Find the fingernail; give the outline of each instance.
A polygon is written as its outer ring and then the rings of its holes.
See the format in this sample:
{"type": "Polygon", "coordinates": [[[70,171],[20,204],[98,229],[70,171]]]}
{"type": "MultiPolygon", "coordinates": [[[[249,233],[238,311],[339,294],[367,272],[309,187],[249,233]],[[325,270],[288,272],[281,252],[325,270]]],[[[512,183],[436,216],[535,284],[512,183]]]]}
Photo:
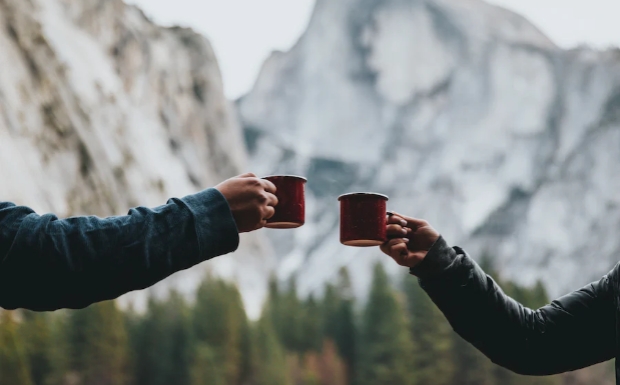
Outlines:
{"type": "Polygon", "coordinates": [[[410,241],[408,238],[403,238],[404,242],[407,243],[410,241]]]}
{"type": "Polygon", "coordinates": [[[407,234],[408,232],[409,231],[405,228],[403,228],[402,231],[404,234],[407,234]]]}
{"type": "Polygon", "coordinates": [[[407,221],[403,220],[401,220],[401,224],[402,226],[406,226],[407,225],[407,221]]]}

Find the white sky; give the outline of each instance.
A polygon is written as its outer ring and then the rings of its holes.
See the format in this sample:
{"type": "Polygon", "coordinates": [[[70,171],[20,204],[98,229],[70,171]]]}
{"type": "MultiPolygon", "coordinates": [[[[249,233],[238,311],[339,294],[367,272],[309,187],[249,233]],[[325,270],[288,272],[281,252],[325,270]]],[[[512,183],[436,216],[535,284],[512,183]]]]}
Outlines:
{"type": "MultiPolygon", "coordinates": [[[[209,38],[217,55],[224,80],[226,95],[233,100],[251,89],[262,63],[272,50],[288,50],[306,28],[315,0],[125,0],[129,3],[137,4],[158,23],[165,25],[177,24],[191,27],[209,38]]],[[[620,0],[487,0],[523,14],[559,45],[567,48],[582,44],[603,48],[620,45],[620,0]]]]}

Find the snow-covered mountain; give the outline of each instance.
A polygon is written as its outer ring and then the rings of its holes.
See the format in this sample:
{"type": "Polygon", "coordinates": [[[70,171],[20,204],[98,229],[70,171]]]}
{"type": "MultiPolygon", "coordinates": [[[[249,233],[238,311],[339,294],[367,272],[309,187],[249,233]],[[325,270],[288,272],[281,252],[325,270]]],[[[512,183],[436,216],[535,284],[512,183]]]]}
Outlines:
{"type": "MultiPolygon", "coordinates": [[[[524,284],[545,277],[554,296],[575,288],[605,273],[617,261],[620,239],[615,235],[620,215],[620,51],[561,50],[522,17],[477,0],[318,0],[308,30],[290,52],[275,52],[265,64],[252,92],[237,102],[238,116],[224,97],[218,65],[208,41],[190,30],[155,26],[139,10],[118,0],[0,0],[0,198],[59,215],[119,215],[136,205],[159,206],[169,198],[191,193],[249,169],[259,174],[294,173],[308,176],[308,224],[297,230],[267,230],[243,237],[239,252],[175,275],[153,289],[156,293],[173,286],[189,294],[207,269],[238,280],[251,315],[257,316],[274,255],[281,278],[297,274],[301,292],[311,292],[336,275],[338,266],[349,266],[358,293],[365,293],[373,261],[383,260],[393,272],[403,271],[373,249],[348,248],[338,244],[338,194],[366,189],[390,195],[389,208],[430,220],[451,243],[462,245],[477,258],[485,251],[496,257],[502,272],[524,284]]],[[[126,296],[124,300],[144,301],[145,291],[126,296]]]]}
{"type": "MultiPolygon", "coordinates": [[[[150,22],[138,9],[126,5],[120,0],[0,0],[0,181],[0,196],[2,200],[30,206],[41,213],[53,212],[61,216],[88,214],[103,216],[125,214],[129,208],[139,205],[154,207],[165,203],[168,198],[183,196],[213,185],[226,178],[245,171],[246,156],[241,129],[232,111],[234,107],[224,97],[218,64],[209,43],[202,37],[189,30],[180,28],[162,28],[150,22]]],[[[268,241],[258,233],[243,237],[240,251],[234,255],[218,258],[201,266],[175,275],[153,289],[157,292],[172,286],[190,294],[208,267],[225,276],[238,279],[250,313],[257,315],[266,286],[266,277],[273,261],[268,241]]],[[[138,292],[124,297],[143,303],[145,292],[138,292]]]]}
{"type": "Polygon", "coordinates": [[[323,280],[332,278],[339,265],[350,266],[359,292],[367,286],[372,262],[383,259],[394,272],[400,270],[373,249],[346,248],[338,243],[338,195],[352,191],[374,191],[390,195],[389,208],[429,220],[451,243],[461,245],[477,259],[485,251],[497,259],[498,267],[509,277],[527,285],[539,277],[545,279],[553,296],[572,290],[606,273],[618,260],[620,246],[620,150],[620,50],[598,52],[586,48],[566,51],[557,47],[525,18],[478,0],[318,0],[307,31],[289,52],[274,52],[266,62],[251,93],[236,101],[254,166],[261,173],[293,173],[308,176],[308,224],[297,232],[269,231],[280,261],[278,270],[283,277],[296,273],[303,293],[317,289],[323,280]]]}

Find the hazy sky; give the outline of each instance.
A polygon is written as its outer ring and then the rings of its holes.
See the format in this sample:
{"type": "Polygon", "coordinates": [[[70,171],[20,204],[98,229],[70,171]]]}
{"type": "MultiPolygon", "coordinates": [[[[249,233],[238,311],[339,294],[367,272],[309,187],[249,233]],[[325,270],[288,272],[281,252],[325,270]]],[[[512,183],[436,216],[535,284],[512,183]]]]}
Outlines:
{"type": "MultiPolygon", "coordinates": [[[[125,0],[129,3],[137,4],[157,22],[165,25],[176,24],[191,27],[207,36],[211,41],[219,61],[224,80],[225,92],[229,98],[237,98],[251,89],[262,63],[272,50],[287,50],[294,44],[307,25],[315,0],[125,0]]],[[[620,0],[488,0],[523,14],[558,44],[564,47],[586,44],[601,48],[620,45],[620,23],[616,20],[620,14],[620,0]]]]}

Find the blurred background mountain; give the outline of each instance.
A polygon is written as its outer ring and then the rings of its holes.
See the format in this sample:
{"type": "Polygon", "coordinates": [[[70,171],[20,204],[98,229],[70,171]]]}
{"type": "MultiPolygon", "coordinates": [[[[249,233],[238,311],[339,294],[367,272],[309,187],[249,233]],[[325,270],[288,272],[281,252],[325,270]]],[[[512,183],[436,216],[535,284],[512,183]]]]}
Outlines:
{"type": "Polygon", "coordinates": [[[541,277],[554,297],[593,281],[616,265],[620,239],[613,235],[620,224],[620,179],[613,177],[620,173],[620,50],[560,49],[523,17],[481,1],[441,0],[434,1],[352,0],[348,1],[318,1],[306,33],[288,53],[274,53],[264,65],[253,90],[237,102],[252,162],[260,171],[308,175],[310,224],[291,235],[272,232],[282,277],[297,272],[301,291],[312,289],[321,276],[327,278],[342,265],[350,266],[359,291],[368,286],[370,267],[377,251],[342,248],[338,243],[337,195],[349,191],[376,191],[390,195],[390,209],[429,220],[451,243],[461,245],[476,258],[485,252],[496,257],[500,272],[528,286],[541,277]]]}
{"type": "MultiPolygon", "coordinates": [[[[124,214],[132,205],[157,206],[174,196],[184,196],[248,169],[259,174],[292,173],[308,176],[308,223],[296,231],[268,230],[242,237],[240,251],[177,274],[153,288],[121,297],[120,310],[113,302],[80,312],[56,314],[29,324],[29,314],[3,312],[1,342],[7,362],[25,362],[10,384],[74,383],[285,384],[395,383],[480,384],[538,384],[538,379],[511,377],[471,351],[444,324],[431,339],[414,326],[435,314],[411,287],[401,285],[402,269],[372,249],[345,248],[338,243],[338,195],[355,190],[372,190],[390,195],[389,208],[429,220],[452,243],[466,248],[478,262],[485,255],[514,295],[532,307],[581,286],[605,274],[617,261],[620,241],[614,234],[620,222],[620,137],[620,49],[560,48],[522,16],[478,0],[316,0],[307,28],[290,50],[274,52],[264,63],[251,90],[233,103],[226,99],[218,61],[208,40],[189,28],[158,26],[136,7],[119,0],[0,0],[0,197],[60,216],[124,214]],[[345,312],[355,319],[329,331],[333,285],[340,283],[346,267],[345,312]],[[27,353],[30,333],[48,328],[48,345],[66,346],[54,353],[27,353]],[[222,304],[196,300],[195,291],[205,287],[242,307],[214,315],[222,304]],[[90,330],[111,345],[87,354],[80,342],[90,330]],[[411,368],[392,356],[379,363],[382,349],[398,351],[415,363],[411,368]],[[199,326],[181,326],[192,319],[222,326],[219,334],[199,326]],[[149,339],[176,332],[178,337],[152,348],[149,339]],[[240,352],[224,352],[229,343],[217,335],[232,337],[240,352]],[[389,307],[378,315],[370,310],[373,299],[389,307]],[[170,368],[161,376],[148,373],[153,366],[170,368]],[[440,364],[429,364],[423,353],[434,354],[440,364]],[[382,377],[382,364],[398,377],[382,377]],[[159,362],[164,351],[172,362],[159,362]],[[383,331],[391,345],[382,347],[383,331]],[[71,361],[83,355],[93,361],[71,361]]],[[[576,384],[612,376],[603,367],[551,379],[549,383],[576,384]]]]}
{"type": "MultiPolygon", "coordinates": [[[[3,58],[0,80],[0,193],[2,199],[29,206],[42,213],[53,212],[61,216],[84,215],[123,215],[132,206],[159,206],[174,196],[183,196],[216,184],[226,178],[245,172],[247,159],[242,133],[230,102],[224,96],[219,68],[210,43],[203,37],[185,28],[162,28],[148,20],[141,11],[118,0],[36,1],[2,0],[0,5],[0,51],[3,58]]],[[[257,234],[245,235],[240,250],[232,257],[216,259],[209,264],[176,275],[152,290],[163,291],[172,286],[187,294],[194,291],[207,266],[232,279],[238,278],[243,292],[248,295],[266,290],[266,279],[274,260],[268,244],[257,234]]],[[[128,297],[144,307],[146,293],[134,293],[128,297]]],[[[259,297],[248,300],[255,313],[260,309],[259,297]]]]}

